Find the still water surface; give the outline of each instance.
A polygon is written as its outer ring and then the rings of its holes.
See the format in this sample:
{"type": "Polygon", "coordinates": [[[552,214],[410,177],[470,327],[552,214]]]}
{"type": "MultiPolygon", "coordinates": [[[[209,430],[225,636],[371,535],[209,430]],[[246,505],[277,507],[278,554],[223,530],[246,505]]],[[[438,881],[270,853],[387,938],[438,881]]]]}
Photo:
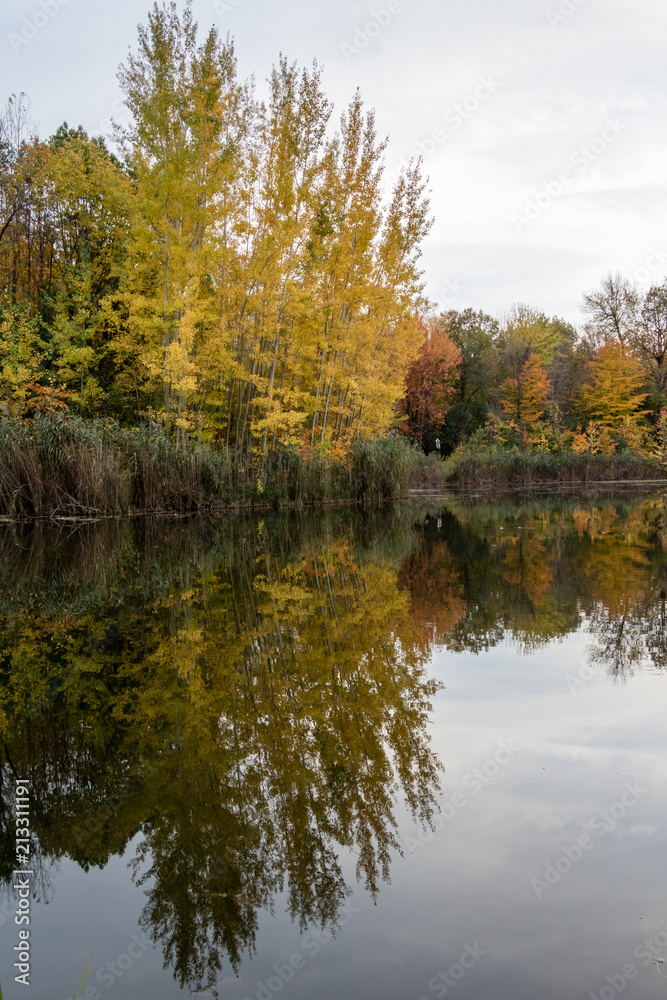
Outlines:
{"type": "Polygon", "coordinates": [[[3,895],[0,980],[5,998],[72,1000],[78,995],[86,1000],[164,1000],[191,995],[235,1000],[376,1000],[421,1000],[447,996],[481,1000],[604,1000],[667,997],[667,718],[667,499],[644,497],[533,500],[495,505],[440,499],[390,512],[338,512],[186,522],[110,523],[1,531],[0,610],[2,765],[1,836],[3,895]],[[15,777],[31,781],[32,867],[30,990],[14,982],[15,777]]]}

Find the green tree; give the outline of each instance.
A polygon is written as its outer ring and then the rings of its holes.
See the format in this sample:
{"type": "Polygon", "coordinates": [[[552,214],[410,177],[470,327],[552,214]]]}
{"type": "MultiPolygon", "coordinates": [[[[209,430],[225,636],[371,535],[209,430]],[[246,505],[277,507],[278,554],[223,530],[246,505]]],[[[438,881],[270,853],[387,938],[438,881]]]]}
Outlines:
{"type": "Polygon", "coordinates": [[[447,414],[447,421],[442,433],[444,454],[450,454],[461,441],[466,439],[483,424],[497,393],[499,362],[498,340],[499,326],[497,320],[482,312],[467,309],[460,312],[452,310],[441,314],[437,321],[438,326],[460,351],[461,359],[458,371],[457,396],[447,414]]]}

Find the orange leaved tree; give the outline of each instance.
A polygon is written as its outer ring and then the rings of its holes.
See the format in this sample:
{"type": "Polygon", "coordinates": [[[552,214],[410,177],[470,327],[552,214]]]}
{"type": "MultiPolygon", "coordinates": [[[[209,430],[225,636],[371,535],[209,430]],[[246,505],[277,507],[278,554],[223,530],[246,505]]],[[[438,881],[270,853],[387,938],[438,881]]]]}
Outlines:
{"type": "Polygon", "coordinates": [[[406,379],[406,392],[402,408],[403,414],[407,419],[404,425],[405,432],[417,439],[423,448],[425,435],[429,427],[437,427],[443,424],[447,410],[455,394],[456,380],[461,360],[461,351],[451,340],[436,329],[431,329],[418,354],[409,369],[406,379]]]}

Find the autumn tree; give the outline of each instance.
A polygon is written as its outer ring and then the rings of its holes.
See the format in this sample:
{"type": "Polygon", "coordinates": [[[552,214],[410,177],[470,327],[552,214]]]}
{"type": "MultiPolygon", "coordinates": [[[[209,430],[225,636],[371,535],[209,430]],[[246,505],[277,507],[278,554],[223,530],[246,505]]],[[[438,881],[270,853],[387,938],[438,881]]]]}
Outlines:
{"type": "Polygon", "coordinates": [[[587,375],[591,354],[590,346],[585,342],[580,341],[572,345],[563,345],[556,353],[548,369],[550,387],[548,413],[552,428],[555,432],[564,426],[575,428],[579,394],[587,375]]]}
{"type": "Polygon", "coordinates": [[[118,413],[121,407],[107,395],[118,373],[110,352],[110,336],[104,308],[106,296],[119,282],[125,259],[125,245],[132,198],[130,179],[100,139],[90,140],[82,128],[71,129],[64,123],[46,144],[25,136],[8,173],[21,172],[25,184],[17,206],[6,216],[4,234],[0,244],[0,357],[4,403],[20,414],[35,396],[48,392],[58,394],[82,414],[118,413]]]}
{"type": "Polygon", "coordinates": [[[552,364],[556,355],[564,349],[573,345],[576,339],[576,331],[572,326],[557,317],[549,318],[544,314],[523,304],[516,304],[511,309],[500,334],[500,341],[509,350],[522,346],[529,347],[547,369],[552,364]]]}
{"type": "Polygon", "coordinates": [[[589,379],[580,392],[580,405],[584,415],[598,421],[606,428],[620,428],[626,421],[635,422],[641,417],[642,405],[646,398],[646,392],[640,391],[645,377],[640,364],[621,344],[609,343],[602,347],[591,362],[589,379]]]}
{"type": "Polygon", "coordinates": [[[504,412],[520,425],[530,425],[536,423],[542,416],[546,408],[549,390],[549,383],[546,371],[539,357],[531,351],[530,347],[518,345],[509,350],[507,360],[511,373],[501,385],[501,404],[504,412]]]}
{"type": "MultiPolygon", "coordinates": [[[[161,390],[165,418],[180,440],[193,426],[188,407],[196,403],[199,388],[197,358],[202,342],[217,338],[221,319],[214,289],[224,257],[219,251],[228,215],[225,194],[236,160],[231,125],[237,110],[234,55],[231,43],[222,43],[213,27],[202,44],[197,44],[197,28],[188,2],[180,16],[176,4],[154,4],[146,27],[140,26],[138,51],[120,69],[119,78],[133,122],[121,135],[125,155],[136,182],[139,211],[134,215],[124,293],[126,313],[125,357],[133,357],[143,380],[161,390]]],[[[223,371],[230,367],[225,345],[214,361],[223,371]]]]}
{"type": "Polygon", "coordinates": [[[431,224],[424,182],[417,164],[403,172],[388,200],[382,184],[384,141],[378,140],[373,114],[364,111],[360,94],[354,95],[335,135],[328,132],[332,108],[323,91],[320,68],[302,69],[282,58],[271,74],[267,102],[257,102],[250,86],[238,84],[232,43],[221,41],[214,28],[200,45],[189,2],[181,14],[174,3],[155,4],[139,36],[138,49],[121,69],[120,79],[133,120],[122,139],[136,185],[139,210],[133,220],[125,282],[115,304],[120,321],[117,344],[153,401],[153,409],[184,443],[194,430],[229,446],[237,457],[282,444],[348,444],[354,437],[380,434],[390,426],[408,366],[420,344],[416,315],[423,305],[419,247],[431,224]]]}
{"type": "Polygon", "coordinates": [[[590,318],[585,327],[589,343],[597,349],[607,344],[620,344],[641,363],[644,372],[646,388],[652,392],[651,409],[658,410],[665,404],[664,396],[667,384],[667,283],[652,286],[646,293],[642,293],[620,274],[606,276],[599,289],[584,296],[584,309],[590,318]]]}
{"type": "Polygon", "coordinates": [[[408,432],[419,441],[423,449],[428,428],[437,430],[444,424],[448,408],[456,393],[456,380],[461,360],[461,350],[432,324],[417,357],[408,370],[404,405],[408,432]]]}

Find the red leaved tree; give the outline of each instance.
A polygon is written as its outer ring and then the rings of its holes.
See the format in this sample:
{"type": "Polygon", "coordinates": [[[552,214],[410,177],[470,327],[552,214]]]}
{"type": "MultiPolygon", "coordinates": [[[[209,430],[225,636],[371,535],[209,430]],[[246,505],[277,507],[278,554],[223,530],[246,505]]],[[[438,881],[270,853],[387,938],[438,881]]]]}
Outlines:
{"type": "Polygon", "coordinates": [[[417,439],[423,448],[425,434],[429,428],[442,426],[447,411],[455,394],[458,371],[461,361],[461,353],[458,347],[438,330],[431,329],[418,354],[407,373],[405,397],[402,406],[402,414],[405,418],[403,432],[417,439]]]}

